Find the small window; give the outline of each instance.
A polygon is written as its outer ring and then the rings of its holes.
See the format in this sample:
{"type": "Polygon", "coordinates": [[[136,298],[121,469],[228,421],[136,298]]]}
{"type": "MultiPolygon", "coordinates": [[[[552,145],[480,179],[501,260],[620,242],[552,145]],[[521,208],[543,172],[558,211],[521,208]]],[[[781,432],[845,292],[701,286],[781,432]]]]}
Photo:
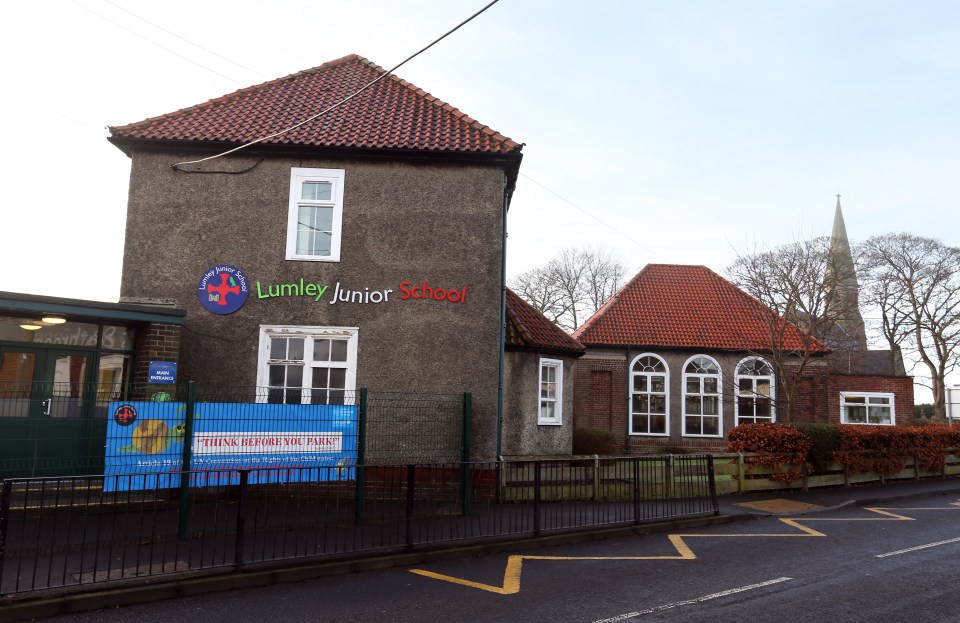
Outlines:
{"type": "Polygon", "coordinates": [[[339,169],[292,168],[287,237],[286,259],[312,261],[339,261],[342,218],[342,203],[344,171],[339,169]]]}
{"type": "Polygon", "coordinates": [[[538,425],[562,425],[562,387],[563,365],[562,360],[540,359],[539,386],[539,412],[538,425]]]}
{"type": "Polygon", "coordinates": [[[357,329],[349,328],[262,326],[258,367],[258,385],[263,389],[257,400],[279,404],[352,404],[356,373],[357,329]]]}
{"type": "Polygon", "coordinates": [[[722,436],[721,423],[721,376],[718,364],[711,357],[697,356],[687,362],[684,368],[683,436],[718,437],[722,436]]]}
{"type": "Polygon", "coordinates": [[[773,368],[768,362],[756,357],[742,360],[737,366],[735,387],[736,399],[736,421],[737,425],[745,423],[771,423],[776,421],[775,404],[775,388],[773,368]]]}
{"type": "Polygon", "coordinates": [[[882,393],[863,393],[841,392],[840,398],[841,412],[841,422],[845,424],[895,425],[895,416],[894,395],[882,393]]]}
{"type": "Polygon", "coordinates": [[[629,432],[633,435],[659,435],[664,436],[668,434],[668,368],[662,359],[652,353],[638,356],[631,367],[630,412],[629,432]]]}

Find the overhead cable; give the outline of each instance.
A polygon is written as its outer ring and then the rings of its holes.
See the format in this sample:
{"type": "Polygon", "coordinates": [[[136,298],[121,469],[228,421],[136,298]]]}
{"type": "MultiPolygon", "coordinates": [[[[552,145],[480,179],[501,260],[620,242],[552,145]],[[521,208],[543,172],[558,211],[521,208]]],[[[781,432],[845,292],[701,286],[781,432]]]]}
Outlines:
{"type": "Polygon", "coordinates": [[[485,6],[463,21],[424,47],[388,70],[353,93],[316,114],[280,131],[259,138],[223,152],[197,160],[180,162],[171,165],[174,170],[182,172],[191,172],[178,168],[184,165],[198,164],[231,154],[251,146],[287,133],[308,123],[343,105],[392,74],[401,67],[438,43],[477,17],[500,0],[493,0],[485,6]]]}

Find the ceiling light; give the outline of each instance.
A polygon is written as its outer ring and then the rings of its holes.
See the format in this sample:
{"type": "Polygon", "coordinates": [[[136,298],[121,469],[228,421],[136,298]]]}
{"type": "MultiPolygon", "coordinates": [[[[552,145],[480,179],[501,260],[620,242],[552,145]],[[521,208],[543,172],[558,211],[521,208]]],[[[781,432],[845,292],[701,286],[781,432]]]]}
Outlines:
{"type": "Polygon", "coordinates": [[[66,319],[61,317],[51,316],[46,316],[42,318],[43,322],[53,325],[57,325],[66,323],[66,319]]]}
{"type": "Polygon", "coordinates": [[[34,331],[43,328],[43,325],[29,322],[27,322],[20,325],[21,328],[30,331],[34,331]]]}

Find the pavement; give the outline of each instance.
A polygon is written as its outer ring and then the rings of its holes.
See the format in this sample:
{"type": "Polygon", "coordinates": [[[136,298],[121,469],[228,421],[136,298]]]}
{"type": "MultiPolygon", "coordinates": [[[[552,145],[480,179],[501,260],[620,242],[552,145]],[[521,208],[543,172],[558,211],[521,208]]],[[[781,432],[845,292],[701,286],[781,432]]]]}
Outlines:
{"type": "Polygon", "coordinates": [[[893,503],[910,498],[932,496],[960,496],[960,477],[952,477],[846,487],[819,488],[808,491],[796,490],[755,492],[718,497],[720,516],[659,522],[611,529],[586,530],[506,543],[456,546],[441,550],[416,552],[337,562],[295,564],[279,569],[201,577],[173,578],[143,586],[115,588],[0,604],[0,623],[168,599],[224,590],[265,585],[368,570],[372,570],[515,550],[519,548],[544,547],[635,534],[670,531],[752,519],[761,516],[795,516],[849,506],[872,506],[893,503]]]}
{"type": "Polygon", "coordinates": [[[765,516],[802,514],[847,506],[866,506],[889,503],[913,497],[960,495],[960,477],[902,481],[885,484],[874,483],[847,487],[828,487],[812,489],[805,492],[801,490],[755,492],[751,493],[719,496],[719,507],[722,515],[733,516],[756,515],[765,516]]]}

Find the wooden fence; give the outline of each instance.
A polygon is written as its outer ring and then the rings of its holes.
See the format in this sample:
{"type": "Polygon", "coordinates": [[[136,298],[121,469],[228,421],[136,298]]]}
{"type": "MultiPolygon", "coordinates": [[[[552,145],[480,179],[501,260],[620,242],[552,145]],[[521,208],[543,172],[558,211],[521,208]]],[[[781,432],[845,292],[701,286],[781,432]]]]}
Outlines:
{"type": "Polygon", "coordinates": [[[960,450],[952,450],[947,453],[944,470],[938,471],[928,471],[921,468],[919,460],[915,458],[908,460],[905,468],[896,474],[884,475],[877,472],[854,472],[844,465],[836,463],[829,464],[826,470],[814,473],[808,472],[807,465],[794,465],[775,470],[768,467],[750,463],[747,459],[758,455],[735,453],[713,455],[717,493],[721,495],[759,491],[791,489],[806,490],[810,488],[830,486],[847,486],[866,483],[878,483],[960,475],[960,450]],[[803,477],[788,484],[782,481],[769,478],[773,473],[787,470],[793,470],[801,473],[803,477]]]}

